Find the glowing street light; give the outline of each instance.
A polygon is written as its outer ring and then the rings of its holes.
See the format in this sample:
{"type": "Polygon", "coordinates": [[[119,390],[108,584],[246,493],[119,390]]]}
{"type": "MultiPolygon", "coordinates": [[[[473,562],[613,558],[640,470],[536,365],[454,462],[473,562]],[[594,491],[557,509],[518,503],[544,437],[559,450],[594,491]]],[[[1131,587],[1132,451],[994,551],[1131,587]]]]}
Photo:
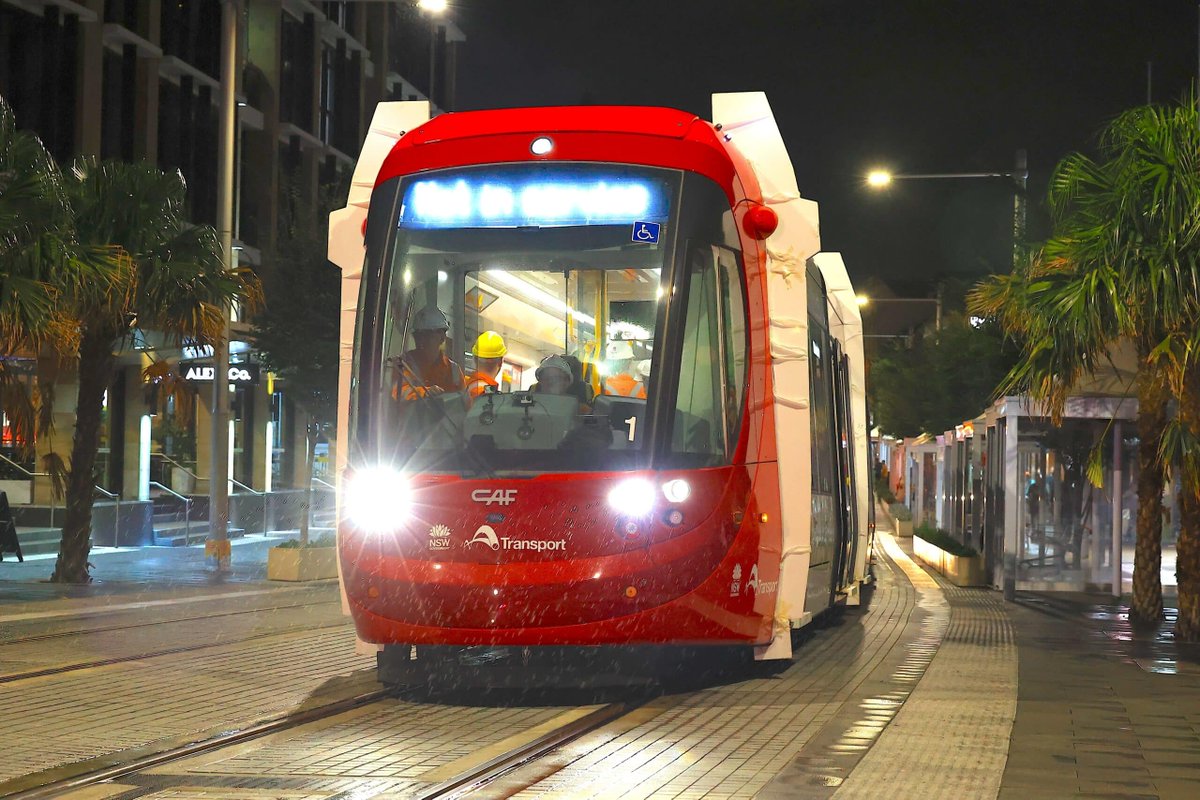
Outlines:
{"type": "MultiPolygon", "coordinates": [[[[936,308],[935,331],[941,332],[942,302],[939,290],[939,296],[935,298],[873,298],[864,294],[858,294],[855,298],[857,305],[861,308],[872,304],[885,303],[934,303],[936,308]]],[[[869,336],[867,338],[879,338],[869,336]]],[[[888,336],[882,338],[894,338],[888,336]]]]}
{"type": "Polygon", "coordinates": [[[896,180],[962,179],[1001,178],[1011,180],[1014,186],[1013,226],[1013,261],[1015,266],[1020,257],[1020,245],[1025,233],[1025,195],[1027,187],[1028,172],[1026,151],[1022,149],[1016,152],[1014,171],[1003,172],[908,173],[898,174],[881,169],[872,170],[866,177],[867,184],[874,189],[883,190],[889,187],[896,180]]]}
{"type": "Polygon", "coordinates": [[[882,188],[888,186],[892,181],[893,177],[891,173],[885,170],[874,170],[869,173],[867,177],[867,182],[870,186],[882,188]]]}
{"type": "Polygon", "coordinates": [[[434,98],[436,79],[436,58],[438,39],[438,17],[446,12],[448,5],[447,0],[419,0],[418,7],[429,14],[431,35],[430,40],[430,50],[428,99],[431,105],[435,102],[434,98]]]}

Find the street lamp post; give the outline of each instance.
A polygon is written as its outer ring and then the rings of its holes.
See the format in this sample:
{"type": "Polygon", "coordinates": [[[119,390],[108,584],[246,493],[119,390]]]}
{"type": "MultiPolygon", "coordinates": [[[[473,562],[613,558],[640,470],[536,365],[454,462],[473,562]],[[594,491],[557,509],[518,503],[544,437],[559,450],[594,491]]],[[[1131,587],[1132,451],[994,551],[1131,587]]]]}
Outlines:
{"type": "Polygon", "coordinates": [[[428,98],[431,104],[435,103],[434,96],[436,81],[436,59],[438,39],[438,17],[446,11],[448,5],[447,0],[420,0],[418,6],[429,14],[431,35],[430,35],[429,77],[428,98]]]}
{"type": "MultiPolygon", "coordinates": [[[[935,298],[874,298],[864,295],[856,295],[856,302],[861,307],[883,303],[934,303],[936,308],[935,315],[935,331],[940,333],[942,317],[942,299],[940,294],[935,298]]],[[[868,338],[883,338],[883,335],[875,335],[868,338]]],[[[887,338],[895,338],[888,335],[887,338]]]]}
{"type": "Polygon", "coordinates": [[[1013,216],[1013,261],[1014,267],[1020,259],[1022,242],[1024,237],[1026,216],[1025,203],[1028,176],[1027,153],[1025,149],[1018,149],[1015,155],[1013,171],[934,173],[909,173],[895,174],[883,169],[872,170],[867,176],[867,185],[877,189],[885,189],[895,180],[978,179],[990,179],[999,178],[1012,180],[1015,186],[1013,216]]]}
{"type": "MultiPolygon", "coordinates": [[[[1013,248],[1012,252],[1013,266],[1018,266],[1022,253],[1026,219],[1025,196],[1028,178],[1027,153],[1023,148],[1016,151],[1013,170],[1006,172],[940,173],[892,174],[884,170],[875,170],[866,177],[868,185],[881,189],[887,187],[893,180],[914,179],[976,179],[999,178],[1012,180],[1015,186],[1013,212],[1013,248]]],[[[1002,579],[1004,600],[1009,601],[1015,600],[1015,589],[1018,545],[1014,526],[1006,526],[1002,565],[1003,575],[1002,579]]],[[[1014,446],[1006,455],[1006,461],[1015,457],[1016,451],[1014,446]]],[[[1015,433],[1015,426],[1010,432],[1015,433]]],[[[1005,442],[1006,451],[1009,445],[1005,442]]]]}
{"type": "MultiPolygon", "coordinates": [[[[233,269],[235,256],[233,248],[234,169],[236,118],[236,94],[239,28],[242,6],[241,0],[224,0],[222,7],[220,134],[218,142],[218,191],[217,195],[218,231],[221,249],[226,268],[233,269]]],[[[228,535],[229,506],[228,467],[228,421],[230,413],[229,390],[227,379],[229,356],[229,308],[223,308],[224,327],[214,346],[214,365],[212,421],[212,457],[210,485],[209,531],[205,554],[215,557],[218,572],[228,567],[231,553],[228,535]]]]}

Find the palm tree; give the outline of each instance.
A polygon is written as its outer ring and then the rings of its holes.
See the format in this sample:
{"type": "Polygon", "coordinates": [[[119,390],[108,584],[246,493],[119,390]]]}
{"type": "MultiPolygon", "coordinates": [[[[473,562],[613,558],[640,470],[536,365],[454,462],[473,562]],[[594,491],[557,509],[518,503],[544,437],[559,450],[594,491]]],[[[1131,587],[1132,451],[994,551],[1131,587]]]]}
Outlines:
{"type": "Polygon", "coordinates": [[[98,447],[103,396],[114,377],[114,349],[130,339],[137,330],[157,330],[174,342],[212,343],[224,334],[224,313],[234,299],[251,308],[261,299],[257,278],[248,270],[225,270],[215,232],[211,228],[191,226],[184,217],[185,185],[179,173],[163,173],[151,165],[80,160],[74,166],[66,185],[75,236],[83,245],[118,247],[129,266],[107,290],[78,298],[71,309],[79,328],[78,409],[66,488],[66,511],[62,540],[52,580],[63,582],[89,581],[87,560],[94,486],[94,467],[98,447]]]}
{"type": "Polygon", "coordinates": [[[972,309],[995,317],[1022,345],[1022,357],[1001,386],[1001,391],[1024,391],[1046,404],[1052,417],[1060,420],[1064,402],[1081,380],[1103,365],[1111,348],[1123,337],[1133,341],[1139,359],[1137,376],[1139,459],[1137,539],[1131,617],[1138,623],[1156,622],[1162,617],[1161,568],[1162,496],[1165,474],[1159,454],[1168,426],[1169,377],[1152,356],[1173,331],[1191,330],[1197,284],[1194,253],[1200,233],[1200,192],[1195,105],[1186,100],[1177,106],[1132,108],[1110,123],[1101,136],[1101,162],[1075,153],[1059,164],[1050,183],[1049,204],[1055,225],[1054,236],[1012,275],[990,278],[972,293],[972,309]]]}
{"type": "MultiPolygon", "coordinates": [[[[1178,398],[1178,414],[1168,422],[1160,450],[1160,460],[1176,466],[1181,481],[1180,504],[1180,527],[1177,545],[1178,614],[1175,629],[1176,639],[1191,642],[1200,641],[1200,327],[1185,331],[1176,331],[1156,349],[1154,360],[1167,374],[1172,390],[1178,398]]],[[[1200,302],[1192,318],[1200,318],[1200,302]]]]}
{"type": "MultiPolygon", "coordinates": [[[[78,298],[104,291],[118,279],[122,263],[113,248],[80,246],[74,235],[63,177],[60,169],[35,135],[17,129],[15,115],[0,97],[0,353],[50,356],[41,363],[54,363],[59,355],[72,352],[78,341],[78,331],[68,310],[78,298]]],[[[26,384],[13,374],[7,362],[0,362],[0,398],[18,441],[31,448],[35,435],[48,435],[51,416],[47,412],[38,419],[37,405],[26,384]]],[[[39,380],[45,410],[50,406],[44,399],[52,393],[49,385],[39,380]]]]}

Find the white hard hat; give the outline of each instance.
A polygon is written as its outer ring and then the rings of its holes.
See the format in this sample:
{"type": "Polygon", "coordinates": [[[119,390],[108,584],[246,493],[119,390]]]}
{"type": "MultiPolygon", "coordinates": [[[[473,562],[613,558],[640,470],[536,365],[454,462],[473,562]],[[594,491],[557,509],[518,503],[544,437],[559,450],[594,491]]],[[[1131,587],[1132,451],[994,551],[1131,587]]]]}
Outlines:
{"type": "Polygon", "coordinates": [[[606,350],[606,356],[608,360],[615,360],[632,359],[634,355],[632,347],[628,341],[609,341],[606,350]]]}
{"type": "Polygon", "coordinates": [[[419,310],[415,316],[413,326],[413,331],[420,331],[437,330],[448,331],[450,326],[448,319],[444,313],[437,306],[430,305],[419,310]]]}
{"type": "Polygon", "coordinates": [[[645,359],[638,362],[636,370],[640,377],[644,379],[650,377],[652,363],[651,359],[645,359]]]}
{"type": "Polygon", "coordinates": [[[562,355],[551,355],[542,360],[535,372],[535,377],[538,381],[543,380],[545,370],[556,369],[561,371],[569,380],[573,380],[573,374],[570,363],[562,355]]]}

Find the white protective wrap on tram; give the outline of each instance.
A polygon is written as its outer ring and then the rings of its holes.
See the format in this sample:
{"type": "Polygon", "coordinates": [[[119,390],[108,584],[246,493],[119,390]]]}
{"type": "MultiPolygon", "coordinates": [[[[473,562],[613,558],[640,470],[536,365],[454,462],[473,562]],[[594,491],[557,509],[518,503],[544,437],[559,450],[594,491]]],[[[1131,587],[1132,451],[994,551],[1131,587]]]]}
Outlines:
{"type": "Polygon", "coordinates": [[[782,550],[772,643],[756,649],[757,659],[787,658],[791,656],[791,620],[803,619],[811,548],[811,470],[806,261],[820,250],[817,203],[801,199],[792,163],[765,94],[761,92],[714,94],[713,119],[754,169],[766,204],[778,214],[779,226],[767,241],[767,305],[774,394],[773,398],[781,508],[782,550]]]}
{"type": "Polygon", "coordinates": [[[868,534],[869,494],[867,489],[870,478],[870,465],[864,455],[869,453],[868,430],[864,412],[867,406],[865,384],[865,362],[862,318],[856,295],[840,253],[823,252],[815,255],[812,260],[821,272],[826,284],[830,314],[830,334],[840,341],[844,354],[849,358],[849,381],[851,416],[852,448],[857,457],[854,462],[858,527],[857,536],[856,558],[851,586],[838,588],[848,590],[848,603],[857,605],[859,580],[865,573],[869,545],[868,534]]]}
{"type": "MultiPolygon", "coordinates": [[[[341,480],[348,458],[349,407],[354,338],[363,265],[365,260],[364,227],[374,187],[384,161],[401,136],[431,119],[429,101],[378,103],[353,174],[346,207],[335,211],[329,216],[328,259],[342,270],[340,306],[339,365],[335,462],[335,482],[337,486],[337,519],[341,519],[341,480]]],[[[350,614],[342,580],[340,557],[338,567],[343,614],[350,614]]],[[[376,652],[378,646],[357,640],[357,649],[364,653],[376,652]]]]}

